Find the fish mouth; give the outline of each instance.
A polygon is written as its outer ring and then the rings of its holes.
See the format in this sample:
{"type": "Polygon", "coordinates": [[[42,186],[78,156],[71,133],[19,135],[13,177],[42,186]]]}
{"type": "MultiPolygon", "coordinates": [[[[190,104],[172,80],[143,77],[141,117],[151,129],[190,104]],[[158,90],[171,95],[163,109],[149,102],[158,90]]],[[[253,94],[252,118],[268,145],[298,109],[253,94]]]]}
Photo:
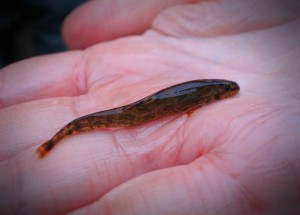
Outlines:
{"type": "Polygon", "coordinates": [[[239,92],[239,90],[235,90],[235,91],[228,92],[220,96],[219,99],[222,99],[232,97],[238,94],[239,92]]]}
{"type": "Polygon", "coordinates": [[[235,90],[237,91],[233,91],[229,93],[229,97],[237,95],[239,92],[239,90],[235,90]]]}
{"type": "Polygon", "coordinates": [[[240,88],[238,84],[234,82],[234,85],[232,87],[230,92],[226,93],[225,97],[230,97],[234,96],[238,94],[240,90],[240,88]]]}

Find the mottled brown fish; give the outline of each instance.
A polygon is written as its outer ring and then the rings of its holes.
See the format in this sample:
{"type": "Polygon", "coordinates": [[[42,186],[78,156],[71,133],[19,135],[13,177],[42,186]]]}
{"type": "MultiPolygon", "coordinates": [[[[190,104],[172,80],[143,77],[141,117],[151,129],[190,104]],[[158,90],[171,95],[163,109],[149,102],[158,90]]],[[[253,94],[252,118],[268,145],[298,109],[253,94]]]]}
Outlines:
{"type": "Polygon", "coordinates": [[[181,113],[189,113],[213,101],[233,96],[239,92],[239,86],[236,82],[218,79],[204,79],[202,80],[195,80],[174,85],[159,91],[136,102],[120,107],[94,113],[75,119],[69,123],[59,131],[49,140],[40,146],[36,151],[40,158],[42,158],[62,139],[67,136],[81,132],[107,128],[118,128],[138,125],[167,116],[175,115],[181,113]]]}

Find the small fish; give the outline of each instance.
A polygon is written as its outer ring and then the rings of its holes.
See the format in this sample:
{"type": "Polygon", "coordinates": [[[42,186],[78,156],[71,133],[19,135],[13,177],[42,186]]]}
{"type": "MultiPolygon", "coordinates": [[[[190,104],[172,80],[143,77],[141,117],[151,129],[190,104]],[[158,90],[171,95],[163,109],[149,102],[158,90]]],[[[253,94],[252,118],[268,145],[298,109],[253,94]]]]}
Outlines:
{"type": "Polygon", "coordinates": [[[213,101],[233,96],[239,92],[240,88],[236,82],[219,79],[204,79],[200,80],[195,80],[182,83],[168,87],[159,91],[140,100],[127,105],[86,115],[78,118],[69,123],[54,135],[51,139],[39,146],[36,152],[41,159],[62,139],[67,136],[81,132],[90,131],[97,129],[112,128],[119,128],[139,125],[151,121],[168,116],[172,116],[182,113],[191,113],[195,110],[213,101]]]}

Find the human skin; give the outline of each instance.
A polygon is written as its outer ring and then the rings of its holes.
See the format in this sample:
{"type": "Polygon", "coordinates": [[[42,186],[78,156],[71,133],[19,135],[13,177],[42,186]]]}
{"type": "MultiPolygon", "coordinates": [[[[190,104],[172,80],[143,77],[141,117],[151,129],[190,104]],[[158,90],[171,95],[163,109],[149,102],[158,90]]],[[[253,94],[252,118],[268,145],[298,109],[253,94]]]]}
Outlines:
{"type": "Polygon", "coordinates": [[[177,214],[300,214],[300,101],[300,60],[300,34],[299,3],[295,1],[242,1],[238,0],[222,1],[145,1],[92,1],[73,12],[66,20],[63,31],[67,44],[74,49],[85,49],[34,58],[13,64],[0,71],[0,212],[6,214],[177,214]],[[204,78],[230,79],[239,83],[241,90],[238,96],[214,103],[191,114],[172,117],[130,128],[107,131],[95,131],[69,137],[65,139],[42,160],[35,153],[37,147],[70,121],[80,116],[130,103],[170,85],[190,80],[204,78]],[[130,10],[132,4],[136,10],[130,10]],[[104,8],[110,8],[109,14],[104,8]]]}

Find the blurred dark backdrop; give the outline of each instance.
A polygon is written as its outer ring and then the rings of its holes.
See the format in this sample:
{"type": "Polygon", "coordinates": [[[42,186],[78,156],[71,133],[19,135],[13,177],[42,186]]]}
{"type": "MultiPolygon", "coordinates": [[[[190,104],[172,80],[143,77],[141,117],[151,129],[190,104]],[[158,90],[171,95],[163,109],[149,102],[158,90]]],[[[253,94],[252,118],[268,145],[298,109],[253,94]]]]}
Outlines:
{"type": "Polygon", "coordinates": [[[0,9],[0,69],[6,65],[19,60],[30,57],[43,54],[58,52],[67,50],[61,37],[61,25],[66,16],[77,6],[86,1],[87,0],[49,0],[51,1],[43,0],[1,0],[0,9]]]}

